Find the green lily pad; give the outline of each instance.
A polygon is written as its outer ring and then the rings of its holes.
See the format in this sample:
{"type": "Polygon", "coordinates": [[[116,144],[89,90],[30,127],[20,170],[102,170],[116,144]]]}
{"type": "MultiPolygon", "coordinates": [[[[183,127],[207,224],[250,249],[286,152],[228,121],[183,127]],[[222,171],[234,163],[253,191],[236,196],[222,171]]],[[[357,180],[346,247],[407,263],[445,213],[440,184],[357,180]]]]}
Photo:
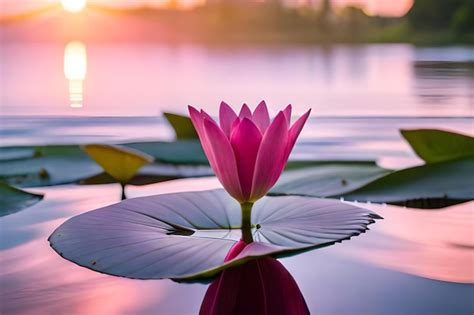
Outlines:
{"type": "Polygon", "coordinates": [[[31,206],[43,199],[43,195],[37,194],[33,194],[19,189],[2,182],[0,182],[0,217],[15,213],[31,206]]]}
{"type": "Polygon", "coordinates": [[[179,141],[167,142],[152,142],[130,143],[124,145],[143,152],[144,152],[154,157],[158,161],[163,163],[176,164],[183,165],[181,164],[198,165],[208,165],[208,161],[206,157],[199,141],[197,140],[177,140],[179,141]]]}
{"type": "Polygon", "coordinates": [[[285,171],[291,171],[299,169],[317,167],[335,164],[336,165],[342,165],[365,166],[376,166],[376,162],[372,160],[289,160],[285,167],[285,171]]]}
{"type": "MultiPolygon", "coordinates": [[[[153,163],[143,166],[128,182],[128,184],[135,185],[145,185],[183,178],[213,176],[213,172],[211,168],[207,166],[191,165],[178,165],[153,163]]],[[[102,173],[82,180],[80,184],[86,185],[103,184],[116,183],[116,180],[106,173],[102,173]]]]}
{"type": "Polygon", "coordinates": [[[164,112],[163,114],[174,130],[178,140],[191,139],[198,139],[198,136],[190,117],[172,113],[164,112]]]}
{"type": "Polygon", "coordinates": [[[0,161],[11,160],[23,159],[27,158],[31,158],[35,156],[35,152],[33,149],[29,148],[19,148],[11,147],[13,148],[6,147],[8,148],[1,148],[0,146],[0,161]]]}
{"type": "Polygon", "coordinates": [[[474,182],[471,178],[473,173],[474,138],[467,136],[439,130],[402,130],[403,135],[421,158],[429,164],[393,172],[369,163],[365,165],[352,162],[344,164],[324,164],[299,170],[292,170],[285,172],[277,184],[270,193],[274,195],[303,195],[308,196],[342,198],[367,202],[374,202],[387,203],[425,209],[440,208],[474,199],[474,182]]]}
{"type": "MultiPolygon", "coordinates": [[[[13,152],[21,152],[28,153],[29,157],[16,154],[12,154],[13,159],[0,160],[0,179],[15,186],[26,187],[48,186],[81,182],[87,184],[112,182],[112,178],[104,174],[101,168],[77,145],[50,145],[48,146],[39,146],[7,147],[1,149],[13,152]]],[[[196,140],[180,140],[172,142],[144,142],[123,144],[123,146],[143,152],[152,156],[158,162],[151,167],[145,166],[143,170],[139,170],[136,177],[130,179],[130,183],[140,185],[178,178],[207,176],[213,174],[209,167],[208,161],[202,149],[200,142],[196,140]]],[[[331,163],[335,161],[289,161],[285,170],[291,170],[316,166],[331,163]]],[[[341,161],[336,163],[353,163],[341,161]]],[[[371,164],[372,162],[360,162],[371,164]]]]}
{"type": "Polygon", "coordinates": [[[128,182],[137,172],[141,168],[145,165],[153,162],[153,157],[142,152],[129,148],[114,145],[96,144],[89,144],[83,146],[84,151],[102,167],[105,171],[107,173],[118,182],[124,184],[128,182]]]}
{"type": "Polygon", "coordinates": [[[365,185],[391,172],[390,170],[381,168],[373,162],[327,162],[316,166],[290,170],[284,173],[270,193],[272,195],[298,195],[320,197],[338,197],[365,185]]]}
{"type": "MultiPolygon", "coordinates": [[[[179,177],[171,176],[154,175],[142,174],[138,173],[130,179],[126,184],[137,186],[141,186],[146,185],[163,182],[176,179],[179,179],[179,177]]],[[[118,183],[112,176],[107,173],[101,173],[81,180],[78,184],[85,185],[96,185],[118,183]]]]}
{"type": "Polygon", "coordinates": [[[21,147],[18,148],[32,148],[35,152],[34,157],[50,156],[62,156],[60,157],[69,156],[74,157],[81,156],[85,156],[84,152],[80,148],[78,145],[42,145],[44,146],[21,147]]]}
{"type": "Polygon", "coordinates": [[[420,129],[416,130],[401,130],[401,134],[409,143],[418,156],[426,162],[431,163],[441,162],[450,160],[474,157],[474,138],[469,136],[447,131],[431,129],[420,129]]]}
{"type": "Polygon", "coordinates": [[[474,194],[474,158],[457,160],[436,163],[432,163],[397,171],[377,179],[362,187],[344,195],[347,200],[355,200],[369,202],[388,203],[420,208],[441,208],[450,205],[467,201],[474,200],[474,194]]]}
{"type": "Polygon", "coordinates": [[[83,153],[77,156],[71,156],[67,155],[63,156],[56,155],[36,157],[36,158],[5,161],[0,161],[0,180],[12,185],[23,187],[32,187],[47,186],[74,183],[84,178],[92,176],[101,172],[101,168],[83,153]]]}
{"type": "Polygon", "coordinates": [[[52,145],[50,146],[33,146],[5,147],[1,149],[12,152],[29,152],[33,155],[29,157],[6,159],[0,160],[0,180],[12,185],[23,187],[33,187],[66,184],[76,182],[83,178],[98,174],[101,168],[93,162],[77,145],[52,145]]]}
{"type": "Polygon", "coordinates": [[[168,278],[186,280],[210,277],[226,268],[256,258],[269,255],[287,255],[333,244],[357,235],[367,230],[367,225],[373,223],[378,216],[371,211],[338,201],[297,196],[273,197],[264,197],[255,204],[252,212],[253,234],[254,242],[249,245],[235,258],[225,263],[224,258],[230,249],[240,237],[240,226],[241,214],[240,205],[223,190],[176,193],[131,199],[106,207],[79,215],[68,220],[53,232],[49,239],[50,244],[59,255],[81,266],[103,273],[130,278],[145,279],[155,279],[168,278]]]}
{"type": "MultiPolygon", "coordinates": [[[[0,159],[0,180],[12,185],[23,187],[30,187],[47,186],[74,183],[97,176],[103,173],[101,167],[96,163],[77,145],[50,145],[52,146],[9,147],[2,148],[2,152],[11,152],[9,159],[0,159]]],[[[208,165],[207,159],[202,150],[200,143],[195,141],[178,141],[176,142],[155,142],[133,143],[125,146],[148,153],[155,157],[160,161],[180,167],[184,164],[192,166],[196,169],[202,168],[208,165]]],[[[158,174],[158,170],[164,168],[160,166],[154,167],[152,173],[144,174],[148,180],[163,180],[170,175],[171,166],[165,169],[165,174],[158,174]]],[[[171,174],[171,178],[180,178],[184,176],[193,176],[194,170],[182,172],[180,168],[177,174],[171,174]]],[[[104,180],[104,177],[99,177],[99,180],[104,180]]],[[[197,171],[199,176],[202,171],[197,171]]]]}

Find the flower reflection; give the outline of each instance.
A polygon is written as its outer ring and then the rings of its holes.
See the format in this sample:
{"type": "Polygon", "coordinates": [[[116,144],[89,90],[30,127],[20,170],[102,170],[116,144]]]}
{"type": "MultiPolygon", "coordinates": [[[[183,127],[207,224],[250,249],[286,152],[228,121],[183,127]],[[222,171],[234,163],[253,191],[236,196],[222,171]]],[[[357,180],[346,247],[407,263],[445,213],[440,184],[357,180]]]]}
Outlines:
{"type": "MultiPolygon", "coordinates": [[[[298,287],[297,283],[291,275],[279,261],[271,257],[267,257],[259,259],[252,260],[242,265],[224,270],[217,279],[212,282],[207,291],[201,306],[200,315],[235,314],[279,314],[284,315],[289,314],[293,315],[304,314],[309,314],[309,310],[302,294],[298,287]]],[[[245,246],[244,241],[239,241],[230,251],[224,261],[228,261],[238,255],[245,246]]]]}
{"type": "Polygon", "coordinates": [[[83,105],[83,83],[85,79],[87,71],[87,55],[86,46],[82,42],[76,41],[71,41],[66,46],[64,56],[64,73],[66,78],[69,82],[69,94],[70,106],[73,108],[81,108],[83,105]]]}

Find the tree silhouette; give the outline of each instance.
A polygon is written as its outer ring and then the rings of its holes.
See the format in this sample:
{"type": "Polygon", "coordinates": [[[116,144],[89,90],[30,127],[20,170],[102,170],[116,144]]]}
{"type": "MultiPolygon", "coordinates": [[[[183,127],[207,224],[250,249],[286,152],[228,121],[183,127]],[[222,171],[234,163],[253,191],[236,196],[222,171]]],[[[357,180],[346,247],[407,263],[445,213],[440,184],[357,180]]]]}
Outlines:
{"type": "MultiPolygon", "coordinates": [[[[411,10],[408,12],[407,17],[411,25],[420,30],[437,30],[446,29],[453,26],[454,21],[458,18],[462,21],[456,22],[466,28],[464,18],[472,15],[473,14],[468,12],[473,10],[473,0],[415,0],[411,10]]],[[[469,28],[472,30],[472,26],[469,28]]]]}

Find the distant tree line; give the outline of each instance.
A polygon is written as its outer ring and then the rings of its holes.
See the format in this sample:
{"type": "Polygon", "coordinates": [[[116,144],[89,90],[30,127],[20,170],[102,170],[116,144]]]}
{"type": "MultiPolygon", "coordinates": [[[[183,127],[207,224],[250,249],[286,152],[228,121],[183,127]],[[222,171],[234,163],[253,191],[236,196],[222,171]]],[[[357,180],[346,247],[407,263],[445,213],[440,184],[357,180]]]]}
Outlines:
{"type": "Polygon", "coordinates": [[[235,42],[256,42],[321,43],[325,44],[338,43],[394,43],[405,42],[423,45],[465,43],[474,43],[474,0],[414,0],[414,4],[405,17],[370,16],[359,6],[333,7],[334,0],[299,0],[300,6],[286,6],[284,0],[206,0],[206,5],[196,7],[192,10],[179,10],[178,0],[171,0],[170,7],[158,10],[151,8],[123,9],[94,7],[99,11],[117,14],[139,14],[147,19],[142,21],[150,23],[150,28],[159,27],[161,32],[141,32],[148,35],[152,34],[161,40],[178,41],[235,42]]]}
{"type": "Polygon", "coordinates": [[[413,6],[407,15],[407,18],[413,27],[420,30],[440,30],[449,29],[459,33],[474,32],[474,0],[415,0],[413,6]]]}

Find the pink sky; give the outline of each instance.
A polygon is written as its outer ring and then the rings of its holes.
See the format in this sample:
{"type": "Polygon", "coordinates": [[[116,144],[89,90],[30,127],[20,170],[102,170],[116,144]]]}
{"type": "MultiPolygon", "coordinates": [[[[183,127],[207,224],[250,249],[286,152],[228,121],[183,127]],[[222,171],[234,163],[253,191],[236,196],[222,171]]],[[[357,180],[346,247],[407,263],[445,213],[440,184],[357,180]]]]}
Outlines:
{"type": "MultiPolygon", "coordinates": [[[[394,16],[400,16],[405,14],[411,6],[414,0],[332,0],[335,6],[354,5],[364,7],[367,13],[372,14],[394,16]]],[[[52,3],[59,3],[61,0],[1,0],[1,15],[8,15],[20,13],[52,3]]],[[[148,5],[151,6],[161,6],[169,0],[89,0],[87,2],[111,5],[121,7],[128,7],[148,5]]],[[[188,5],[194,2],[202,2],[202,0],[179,0],[180,3],[184,5],[188,5]]]]}
{"type": "Polygon", "coordinates": [[[369,14],[389,16],[401,16],[405,14],[411,7],[414,0],[332,0],[335,5],[342,5],[340,6],[349,5],[356,5],[362,7],[364,7],[369,14]]]}

